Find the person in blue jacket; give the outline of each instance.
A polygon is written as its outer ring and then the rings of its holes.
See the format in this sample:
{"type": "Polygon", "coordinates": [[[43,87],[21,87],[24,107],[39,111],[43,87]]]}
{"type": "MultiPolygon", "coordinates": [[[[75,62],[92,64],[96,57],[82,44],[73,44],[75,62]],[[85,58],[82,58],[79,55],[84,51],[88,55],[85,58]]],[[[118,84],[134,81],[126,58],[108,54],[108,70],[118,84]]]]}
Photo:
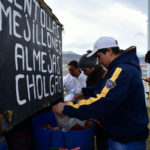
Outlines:
{"type": "Polygon", "coordinates": [[[109,150],[146,150],[146,140],[148,136],[149,132],[147,125],[149,121],[148,118],[147,107],[146,109],[144,89],[141,77],[141,71],[138,59],[136,53],[136,47],[133,46],[122,52],[119,48],[117,41],[111,37],[101,37],[96,41],[94,45],[94,49],[87,57],[94,55],[98,58],[98,63],[106,67],[108,71],[106,75],[104,80],[99,81],[98,85],[96,87],[84,88],[80,94],[83,98],[77,102],[59,103],[55,105],[52,109],[55,113],[67,115],[70,117],[75,117],[83,120],[91,118],[100,118],[104,127],[105,131],[108,136],[108,144],[109,150]]]}

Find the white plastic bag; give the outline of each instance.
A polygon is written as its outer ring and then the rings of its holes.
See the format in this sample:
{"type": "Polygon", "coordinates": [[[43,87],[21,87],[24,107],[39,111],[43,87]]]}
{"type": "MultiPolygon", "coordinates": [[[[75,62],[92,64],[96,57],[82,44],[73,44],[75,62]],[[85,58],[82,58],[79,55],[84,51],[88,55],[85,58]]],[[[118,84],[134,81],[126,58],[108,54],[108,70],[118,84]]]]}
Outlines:
{"type": "Polygon", "coordinates": [[[61,131],[66,132],[70,130],[75,124],[80,124],[78,125],[84,126],[85,122],[86,121],[82,121],[76,118],[70,118],[67,116],[63,116],[56,114],[55,115],[55,116],[57,124],[59,127],[61,131]]]}

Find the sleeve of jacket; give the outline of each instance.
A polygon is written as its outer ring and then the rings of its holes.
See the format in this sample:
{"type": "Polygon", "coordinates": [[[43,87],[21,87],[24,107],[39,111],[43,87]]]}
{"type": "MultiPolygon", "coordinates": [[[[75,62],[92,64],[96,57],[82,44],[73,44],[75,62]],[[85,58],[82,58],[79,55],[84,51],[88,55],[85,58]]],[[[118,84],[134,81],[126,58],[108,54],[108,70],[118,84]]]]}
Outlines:
{"type": "Polygon", "coordinates": [[[82,88],[82,92],[84,96],[84,97],[93,96],[94,91],[97,89],[97,86],[92,87],[82,88]]]}
{"type": "Polygon", "coordinates": [[[82,88],[82,92],[85,97],[94,96],[95,93],[94,92],[98,89],[100,84],[102,83],[103,79],[100,79],[97,85],[92,87],[90,87],[82,88]]]}
{"type": "Polygon", "coordinates": [[[74,117],[83,120],[91,118],[102,118],[107,116],[108,115],[115,109],[126,99],[127,95],[131,93],[133,89],[130,89],[130,85],[134,78],[132,78],[132,70],[130,70],[130,72],[119,67],[120,68],[116,68],[112,75],[107,81],[105,85],[101,91],[95,96],[97,97],[91,97],[88,99],[84,99],[80,100],[77,104],[75,104],[72,102],[68,102],[66,106],[64,107],[63,111],[64,115],[68,115],[70,117],[74,117]]]}

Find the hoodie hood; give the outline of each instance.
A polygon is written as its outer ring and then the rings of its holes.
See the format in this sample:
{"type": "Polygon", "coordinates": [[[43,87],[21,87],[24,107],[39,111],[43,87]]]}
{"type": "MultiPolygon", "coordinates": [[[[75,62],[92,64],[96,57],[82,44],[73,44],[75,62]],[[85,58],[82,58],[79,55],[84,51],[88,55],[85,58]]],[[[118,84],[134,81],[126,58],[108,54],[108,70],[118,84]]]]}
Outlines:
{"type": "Polygon", "coordinates": [[[115,66],[115,65],[122,64],[122,63],[125,64],[129,64],[134,66],[140,71],[141,71],[140,66],[139,60],[136,54],[136,47],[134,46],[132,46],[122,52],[110,65],[108,68],[108,70],[115,66]]]}

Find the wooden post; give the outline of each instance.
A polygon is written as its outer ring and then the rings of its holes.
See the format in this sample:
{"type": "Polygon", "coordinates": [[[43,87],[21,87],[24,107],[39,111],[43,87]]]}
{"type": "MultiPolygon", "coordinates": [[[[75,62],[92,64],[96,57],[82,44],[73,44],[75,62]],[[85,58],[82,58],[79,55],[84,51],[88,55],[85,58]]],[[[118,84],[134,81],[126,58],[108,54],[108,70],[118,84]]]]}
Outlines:
{"type": "Polygon", "coordinates": [[[43,9],[45,6],[44,0],[39,0],[40,5],[43,9]]]}

